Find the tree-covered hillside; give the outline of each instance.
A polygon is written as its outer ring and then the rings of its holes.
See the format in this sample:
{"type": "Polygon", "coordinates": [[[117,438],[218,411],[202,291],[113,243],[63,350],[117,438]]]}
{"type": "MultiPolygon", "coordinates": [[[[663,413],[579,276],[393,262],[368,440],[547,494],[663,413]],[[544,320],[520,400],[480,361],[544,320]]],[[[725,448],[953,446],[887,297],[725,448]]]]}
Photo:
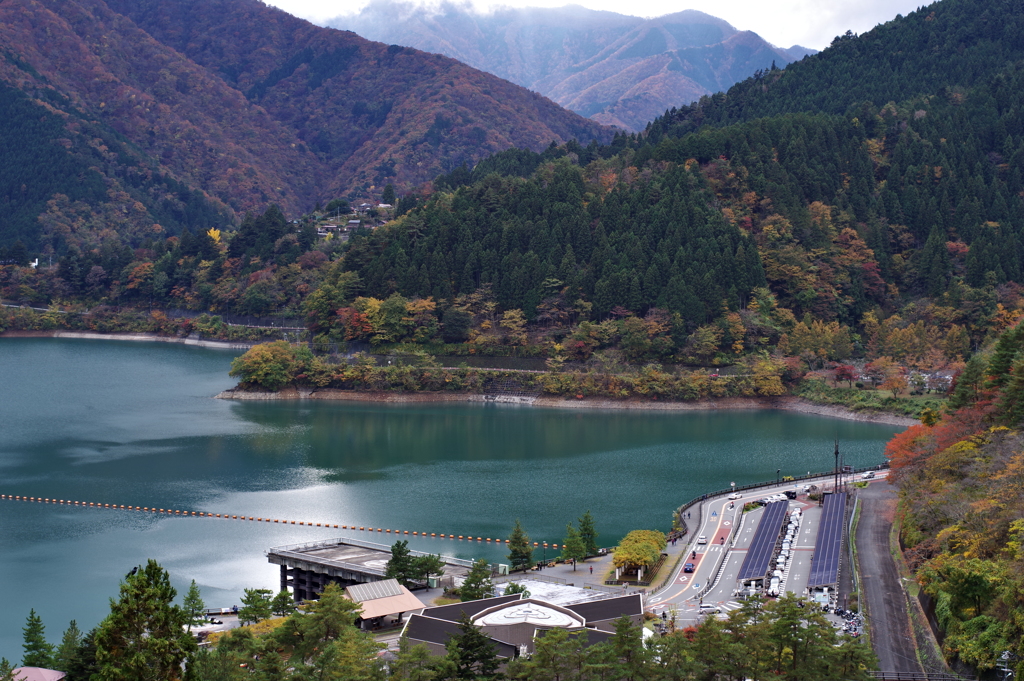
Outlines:
{"type": "Polygon", "coordinates": [[[0,137],[10,142],[0,146],[0,210],[4,216],[0,233],[0,260],[25,260],[29,252],[65,253],[70,248],[86,250],[178,234],[185,227],[208,229],[231,220],[230,211],[221,203],[153,168],[151,162],[106,125],[84,115],[66,99],[53,92],[45,93],[45,99],[34,99],[0,82],[0,137]],[[24,247],[22,257],[7,257],[19,241],[24,247]]]}
{"type": "Polygon", "coordinates": [[[858,37],[849,33],[836,39],[827,50],[789,65],[786,69],[763,72],[730,88],[727,92],[704,97],[694,105],[681,107],[655,122],[655,127],[673,128],[677,134],[709,124],[718,126],[763,117],[795,112],[848,114],[864,102],[880,106],[950,89],[968,88],[992,76],[993,72],[1024,58],[1024,6],[1013,0],[939,0],[906,16],[900,16],[858,37]]]}
{"type": "Polygon", "coordinates": [[[934,600],[936,618],[944,631],[943,650],[950,660],[958,660],[983,671],[995,669],[1003,652],[1009,651],[1008,665],[1019,674],[1024,667],[1024,449],[1024,324],[1005,331],[996,342],[972,358],[957,381],[946,413],[927,419],[895,437],[886,448],[901,495],[902,534],[906,557],[926,593],[934,600]]]}
{"type": "MultiPolygon", "coordinates": [[[[1024,213],[1024,70],[1005,61],[1017,52],[1011,37],[978,38],[984,27],[1012,25],[1021,11],[1015,4],[979,5],[972,0],[946,0],[863,36],[851,37],[785,71],[761,75],[811,93],[820,89],[806,63],[853,89],[875,87],[897,51],[917,55],[936,45],[964,47],[936,53],[950,79],[930,71],[902,96],[837,107],[833,113],[787,113],[766,117],[736,114],[740,122],[688,131],[687,124],[654,123],[643,135],[617,135],[609,145],[554,144],[543,151],[507,150],[440,176],[432,183],[398,198],[394,220],[383,227],[317,235],[314,223],[330,223],[322,212],[291,226],[276,207],[248,219],[237,234],[190,231],[179,239],[152,238],[135,250],[70,252],[58,272],[6,273],[0,283],[5,297],[42,303],[67,296],[81,304],[111,303],[251,314],[307,314],[317,339],[334,342],[366,340],[379,346],[412,343],[467,353],[521,353],[582,361],[607,351],[627,360],[729,365],[752,353],[773,353],[795,367],[820,368],[829,362],[875,362],[922,372],[955,372],[974,349],[1022,316],[1024,213]]],[[[903,69],[886,81],[902,88],[903,69]]]]}
{"type": "Polygon", "coordinates": [[[385,297],[396,290],[404,295],[445,300],[490,284],[502,309],[521,308],[532,318],[543,299],[563,293],[574,301],[580,298],[591,303],[594,315],[603,319],[616,307],[642,314],[653,307],[668,308],[699,325],[719,315],[724,307],[744,307],[753,288],[766,284],[756,246],[748,234],[724,220],[700,171],[675,164],[647,177],[612,163],[598,163],[583,169],[564,161],[548,165],[528,179],[488,177],[453,194],[441,193],[393,227],[378,230],[370,239],[356,243],[346,254],[345,267],[359,274],[369,294],[385,297]]]}
{"type": "Polygon", "coordinates": [[[89,250],[118,237],[132,249],[153,236],[234,227],[247,211],[262,212],[273,202],[294,217],[341,195],[364,201],[380,197],[388,183],[401,189],[426,182],[445,169],[515,145],[540,151],[553,140],[609,140],[612,131],[566,110],[535,93],[443,57],[367,41],[351,33],[318,27],[254,0],[127,2],[96,0],[43,0],[0,3],[0,110],[3,139],[0,203],[7,209],[0,227],[0,248],[12,248],[19,239],[30,255],[63,256],[71,246],[89,250]]]}

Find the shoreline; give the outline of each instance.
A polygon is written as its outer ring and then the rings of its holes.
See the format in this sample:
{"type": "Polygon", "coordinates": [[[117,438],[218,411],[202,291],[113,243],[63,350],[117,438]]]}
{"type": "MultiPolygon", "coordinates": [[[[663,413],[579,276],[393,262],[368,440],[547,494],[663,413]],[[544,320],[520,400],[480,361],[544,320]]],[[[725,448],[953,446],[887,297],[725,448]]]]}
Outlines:
{"type": "Polygon", "coordinates": [[[291,387],[275,392],[240,391],[232,389],[221,392],[213,398],[246,401],[308,400],[328,400],[398,404],[421,404],[458,402],[516,404],[538,407],[570,409],[606,409],[658,411],[704,411],[773,409],[857,421],[899,426],[915,425],[920,421],[909,417],[879,412],[860,412],[833,405],[817,404],[796,396],[786,396],[767,398],[731,398],[709,399],[692,402],[667,402],[625,399],[591,398],[578,399],[550,396],[531,398],[504,398],[475,393],[434,393],[424,392],[408,393],[302,388],[291,387]]]}
{"type": "Polygon", "coordinates": [[[73,331],[42,331],[8,330],[0,334],[0,338],[50,338],[73,339],[104,340],[171,343],[199,347],[221,349],[247,349],[258,343],[243,341],[225,341],[207,340],[190,337],[162,336],[149,333],[108,333],[73,331]]]}
{"type": "MultiPolygon", "coordinates": [[[[410,393],[301,388],[286,388],[278,392],[241,391],[234,389],[224,391],[213,398],[250,401],[295,400],[329,400],[401,404],[408,403],[436,403],[457,402],[519,404],[529,406],[566,409],[605,409],[661,411],[704,411],[773,409],[857,421],[907,427],[918,423],[918,419],[881,412],[860,412],[833,405],[817,404],[795,396],[785,396],[766,398],[723,398],[684,402],[627,399],[593,398],[576,399],[556,396],[524,397],[508,397],[471,393],[444,393],[418,392],[410,393]]],[[[258,343],[239,341],[221,341],[165,336],[148,333],[105,333],[74,331],[39,331],[9,330],[0,334],[0,338],[50,338],[172,343],[190,346],[218,349],[247,349],[258,343]]]]}

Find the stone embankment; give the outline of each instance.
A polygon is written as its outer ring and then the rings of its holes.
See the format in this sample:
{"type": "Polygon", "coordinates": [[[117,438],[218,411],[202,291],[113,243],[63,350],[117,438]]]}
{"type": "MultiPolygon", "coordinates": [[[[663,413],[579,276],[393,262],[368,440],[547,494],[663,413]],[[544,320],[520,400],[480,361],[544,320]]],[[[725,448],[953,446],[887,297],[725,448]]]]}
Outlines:
{"type": "MultiPolygon", "coordinates": [[[[581,399],[567,397],[542,396],[516,398],[515,402],[539,407],[581,409],[621,409],[671,411],[743,410],[774,409],[825,416],[842,419],[905,426],[916,424],[917,420],[908,417],[878,412],[855,411],[834,406],[816,404],[800,398],[787,396],[768,398],[726,398],[684,402],[627,399],[621,400],[585,397],[581,399]]],[[[360,391],[302,388],[287,388],[277,392],[264,392],[233,389],[217,394],[217,399],[252,400],[331,400],[393,403],[400,404],[409,403],[506,402],[511,401],[503,396],[461,393],[360,391]]]]}

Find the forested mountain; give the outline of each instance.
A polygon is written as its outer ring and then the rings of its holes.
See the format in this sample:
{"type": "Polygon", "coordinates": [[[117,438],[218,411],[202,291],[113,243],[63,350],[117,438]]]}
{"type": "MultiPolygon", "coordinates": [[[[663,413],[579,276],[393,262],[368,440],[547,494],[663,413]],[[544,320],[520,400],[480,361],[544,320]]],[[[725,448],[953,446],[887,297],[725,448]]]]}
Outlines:
{"type": "MultiPolygon", "coordinates": [[[[761,118],[734,113],[742,122],[685,132],[692,121],[676,112],[639,135],[618,134],[608,146],[572,142],[540,151],[508,150],[434,178],[433,191],[402,196],[396,221],[372,231],[356,231],[348,241],[318,238],[310,223],[294,232],[276,207],[244,223],[238,234],[151,241],[146,248],[109,257],[84,252],[62,262],[62,272],[1,280],[5,297],[46,301],[66,290],[80,299],[255,314],[315,312],[314,330],[326,340],[370,340],[376,343],[468,341],[470,352],[512,351],[528,342],[531,352],[585,360],[597,351],[621,348],[629,360],[727,364],[764,351],[816,369],[831,361],[882,359],[922,370],[955,370],[971,351],[1023,313],[1024,203],[1024,71],[1011,63],[1012,46],[962,38],[969,69],[947,59],[951,79],[970,72],[969,85],[943,84],[934,73],[910,89],[921,93],[889,102],[861,102],[845,113],[789,113],[761,118]],[[406,320],[379,329],[385,308],[406,320]],[[97,267],[106,275],[92,285],[84,275],[97,267]],[[462,331],[447,331],[458,317],[462,331]]],[[[890,43],[914,54],[979,32],[982,26],[1013,25],[1021,9],[971,0],[947,0],[885,26],[893,40],[880,47],[872,37],[850,37],[784,71],[768,70],[742,87],[766,92],[806,64],[833,63],[852,91],[863,86],[837,55],[863,51],[866,74],[875,81],[900,80],[884,71],[890,43]],[[932,18],[945,15],[963,17],[962,24],[932,18]]],[[[689,111],[728,111],[729,97],[716,97],[689,111]]]]}
{"type": "Polygon", "coordinates": [[[888,102],[902,102],[918,95],[953,94],[959,89],[968,88],[992,76],[995,71],[1024,59],[1024,5],[1013,0],[940,0],[904,17],[900,16],[858,37],[849,33],[834,40],[830,48],[811,59],[806,59],[779,70],[758,74],[727,90],[672,112],[656,123],[665,131],[672,125],[675,136],[698,128],[704,124],[721,125],[791,112],[854,114],[856,106],[869,102],[881,107],[888,102]]]}
{"type": "Polygon", "coordinates": [[[446,3],[434,10],[399,0],[376,0],[356,14],[338,17],[328,23],[378,41],[412,46],[427,51],[441,53],[544,94],[560,104],[600,122],[636,131],[669,108],[694,101],[701,96],[724,89],[775,62],[780,67],[815,51],[797,46],[787,49],[776,48],[752,32],[736,30],[725,21],[692,9],[652,19],[646,19],[571,5],[559,8],[499,8],[487,14],[446,3]]]}
{"type": "MultiPolygon", "coordinates": [[[[0,4],[0,80],[13,91],[5,98],[5,139],[27,139],[29,146],[4,148],[7,167],[0,192],[15,218],[2,234],[1,246],[20,240],[33,250],[44,244],[36,216],[49,210],[60,232],[82,232],[107,199],[124,210],[124,191],[137,202],[132,230],[177,233],[185,223],[196,229],[231,223],[231,210],[240,213],[276,203],[295,215],[339,195],[376,196],[388,181],[401,188],[426,181],[442,170],[512,146],[541,149],[552,141],[609,139],[607,130],[519,87],[440,56],[370,42],[350,33],[318,27],[253,0],[122,2],[95,0],[43,0],[0,4]],[[44,168],[32,182],[32,168],[44,168]],[[47,112],[27,113],[34,106],[47,112]]],[[[61,237],[48,235],[45,242],[55,246],[61,237]]]]}

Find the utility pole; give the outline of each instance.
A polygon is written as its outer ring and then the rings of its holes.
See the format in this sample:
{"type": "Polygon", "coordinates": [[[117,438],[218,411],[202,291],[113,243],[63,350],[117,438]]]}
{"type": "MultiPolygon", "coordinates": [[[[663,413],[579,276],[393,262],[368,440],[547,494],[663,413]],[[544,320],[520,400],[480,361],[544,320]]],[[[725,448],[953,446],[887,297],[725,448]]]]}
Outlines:
{"type": "Polygon", "coordinates": [[[838,444],[838,438],[836,438],[835,443],[834,457],[835,457],[834,486],[834,492],[838,493],[839,489],[840,469],[839,458],[840,456],[838,444]]]}

